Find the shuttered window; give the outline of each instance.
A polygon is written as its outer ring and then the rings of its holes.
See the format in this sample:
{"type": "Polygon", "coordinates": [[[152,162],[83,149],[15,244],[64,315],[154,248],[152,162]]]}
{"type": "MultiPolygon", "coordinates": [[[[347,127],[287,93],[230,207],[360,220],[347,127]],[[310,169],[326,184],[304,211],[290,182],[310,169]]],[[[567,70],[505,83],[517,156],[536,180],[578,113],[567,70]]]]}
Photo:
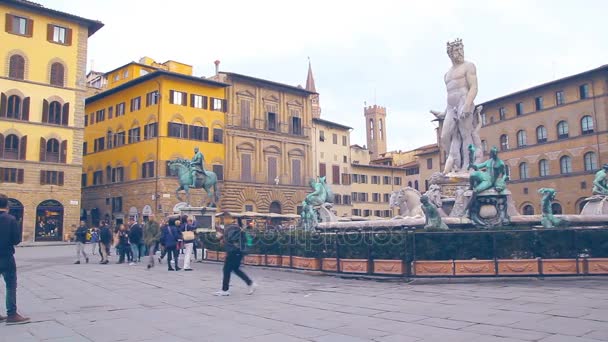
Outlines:
{"type": "Polygon", "coordinates": [[[323,177],[326,176],[326,164],[324,163],[320,163],[319,166],[319,177],[323,177]]]}
{"type": "Polygon", "coordinates": [[[336,165],[333,165],[332,168],[332,184],[340,184],[340,167],[336,165]]]}
{"type": "Polygon", "coordinates": [[[56,62],[51,65],[50,76],[50,84],[52,85],[64,87],[64,66],[60,63],[56,62]]]}
{"type": "Polygon", "coordinates": [[[268,162],[267,160],[268,166],[268,183],[271,184],[275,184],[275,180],[277,177],[277,158],[275,157],[268,157],[268,162]]]}
{"type": "Polygon", "coordinates": [[[292,159],[291,167],[292,169],[292,184],[297,185],[302,185],[301,163],[301,160],[297,159],[292,159]]]}
{"type": "Polygon", "coordinates": [[[251,118],[251,113],[250,109],[251,107],[251,102],[247,100],[241,100],[240,103],[241,122],[241,126],[246,128],[250,127],[251,123],[250,124],[251,118]]]}
{"type": "Polygon", "coordinates": [[[11,78],[24,80],[25,68],[25,60],[23,56],[17,54],[10,56],[9,65],[9,77],[11,78]]]}
{"type": "Polygon", "coordinates": [[[16,16],[6,13],[5,18],[5,31],[9,33],[20,35],[28,37],[32,37],[33,31],[33,20],[23,17],[16,16]]]}
{"type": "Polygon", "coordinates": [[[241,155],[241,180],[244,182],[251,182],[252,180],[251,163],[251,155],[249,154],[244,153],[242,154],[241,155]]]}

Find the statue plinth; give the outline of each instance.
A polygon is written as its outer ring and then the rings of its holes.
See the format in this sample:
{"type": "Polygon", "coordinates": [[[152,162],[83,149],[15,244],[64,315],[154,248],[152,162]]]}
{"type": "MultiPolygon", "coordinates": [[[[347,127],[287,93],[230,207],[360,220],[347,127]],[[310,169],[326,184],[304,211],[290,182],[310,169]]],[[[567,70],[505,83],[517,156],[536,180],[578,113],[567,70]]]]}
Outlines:
{"type": "Polygon", "coordinates": [[[197,232],[215,232],[215,215],[218,209],[214,207],[195,207],[188,206],[180,208],[180,215],[185,215],[189,216],[194,217],[197,223],[197,232]]]}
{"type": "Polygon", "coordinates": [[[449,213],[449,217],[464,217],[468,200],[465,196],[464,192],[470,188],[469,173],[464,172],[444,174],[437,172],[432,175],[429,183],[438,185],[440,189],[442,201],[442,209],[445,213],[449,213]]]}
{"type": "Polygon", "coordinates": [[[509,199],[511,194],[509,190],[503,190],[502,192],[498,192],[494,189],[488,189],[475,195],[471,198],[472,202],[469,207],[469,211],[468,215],[472,222],[477,227],[481,227],[488,228],[502,226],[510,224],[509,214],[508,216],[509,199]]]}

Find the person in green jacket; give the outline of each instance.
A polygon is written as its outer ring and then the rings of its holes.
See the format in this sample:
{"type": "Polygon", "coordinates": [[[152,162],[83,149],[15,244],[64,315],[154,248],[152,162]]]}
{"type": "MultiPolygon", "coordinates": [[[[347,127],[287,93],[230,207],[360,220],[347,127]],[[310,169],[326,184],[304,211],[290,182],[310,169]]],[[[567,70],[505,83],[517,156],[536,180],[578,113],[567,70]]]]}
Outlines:
{"type": "Polygon", "coordinates": [[[145,245],[146,245],[149,252],[149,261],[147,267],[147,269],[154,267],[154,258],[158,244],[160,240],[161,234],[160,225],[153,220],[149,220],[151,221],[146,222],[144,226],[144,230],[143,239],[145,245]]]}

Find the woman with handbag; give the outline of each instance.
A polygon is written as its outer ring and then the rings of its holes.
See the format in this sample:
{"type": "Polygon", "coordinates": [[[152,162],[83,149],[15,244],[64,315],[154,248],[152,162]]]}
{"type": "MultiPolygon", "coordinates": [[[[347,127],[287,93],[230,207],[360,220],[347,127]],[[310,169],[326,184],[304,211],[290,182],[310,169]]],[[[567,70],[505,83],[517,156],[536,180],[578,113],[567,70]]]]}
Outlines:
{"type": "Polygon", "coordinates": [[[182,233],[182,237],[185,249],[184,263],[183,266],[184,271],[192,271],[191,265],[191,260],[193,252],[194,245],[195,239],[195,232],[196,226],[193,222],[192,218],[188,218],[187,222],[184,226],[184,230],[182,233]]]}

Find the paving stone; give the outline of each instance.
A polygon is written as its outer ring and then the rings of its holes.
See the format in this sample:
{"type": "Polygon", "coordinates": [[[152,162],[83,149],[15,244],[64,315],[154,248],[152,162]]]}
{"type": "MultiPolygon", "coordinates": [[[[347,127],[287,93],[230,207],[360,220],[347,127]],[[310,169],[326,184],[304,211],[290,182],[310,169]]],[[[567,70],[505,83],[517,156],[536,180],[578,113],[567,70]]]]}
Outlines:
{"type": "Polygon", "coordinates": [[[492,335],[496,336],[523,340],[530,341],[537,341],[550,335],[543,332],[539,332],[531,330],[525,330],[508,327],[494,325],[480,324],[474,325],[462,328],[462,330],[474,332],[486,335],[492,335]]]}

